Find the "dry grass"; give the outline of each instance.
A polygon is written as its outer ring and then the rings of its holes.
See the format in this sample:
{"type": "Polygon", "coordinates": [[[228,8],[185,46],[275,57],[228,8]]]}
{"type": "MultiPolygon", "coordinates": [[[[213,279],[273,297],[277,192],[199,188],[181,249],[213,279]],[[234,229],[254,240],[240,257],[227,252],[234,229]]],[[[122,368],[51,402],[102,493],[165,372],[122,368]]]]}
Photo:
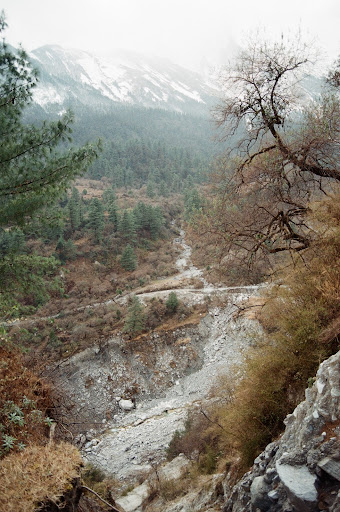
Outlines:
{"type": "MultiPolygon", "coordinates": [[[[147,188],[145,185],[139,189],[135,189],[128,191],[124,187],[115,189],[118,207],[123,208],[133,208],[141,201],[147,202],[153,206],[159,206],[165,209],[178,211],[178,206],[182,200],[182,194],[173,194],[166,198],[157,195],[153,198],[148,197],[147,192],[147,188]]],[[[79,178],[75,180],[75,185],[81,196],[83,193],[84,188],[88,193],[84,196],[86,199],[101,198],[105,189],[110,188],[111,184],[108,178],[103,177],[101,180],[93,180],[85,178],[79,178]]]]}
{"type": "Polygon", "coordinates": [[[197,325],[201,322],[202,318],[206,313],[207,309],[205,305],[198,305],[194,306],[193,310],[188,310],[188,315],[184,318],[179,318],[176,316],[170,318],[155,329],[157,331],[162,331],[173,330],[184,327],[188,327],[197,325]]]}
{"type": "MultiPolygon", "coordinates": [[[[68,356],[76,351],[87,347],[96,342],[99,338],[112,336],[123,327],[126,308],[115,304],[97,307],[92,310],[83,308],[88,305],[106,301],[122,293],[129,293],[144,286],[148,287],[151,279],[159,279],[172,274],[176,271],[174,264],[176,248],[171,241],[160,240],[153,243],[151,252],[141,248],[136,249],[139,262],[138,268],[133,272],[125,272],[120,266],[118,260],[113,260],[104,264],[96,265],[91,250],[91,240],[85,237],[76,241],[79,250],[84,254],[89,254],[66,264],[64,283],[67,297],[61,298],[54,297],[33,316],[10,329],[10,335],[19,343],[32,349],[43,351],[44,356],[52,359],[68,356]],[[40,318],[60,314],[60,317],[50,320],[40,318]]],[[[167,279],[156,284],[155,288],[166,286],[167,279]]]]}
{"type": "Polygon", "coordinates": [[[79,476],[82,463],[80,455],[77,449],[68,443],[60,443],[59,445],[37,446],[30,446],[24,452],[8,455],[0,464],[0,509],[7,512],[33,512],[42,504],[48,501],[59,503],[61,498],[72,486],[71,481],[79,476]]]}

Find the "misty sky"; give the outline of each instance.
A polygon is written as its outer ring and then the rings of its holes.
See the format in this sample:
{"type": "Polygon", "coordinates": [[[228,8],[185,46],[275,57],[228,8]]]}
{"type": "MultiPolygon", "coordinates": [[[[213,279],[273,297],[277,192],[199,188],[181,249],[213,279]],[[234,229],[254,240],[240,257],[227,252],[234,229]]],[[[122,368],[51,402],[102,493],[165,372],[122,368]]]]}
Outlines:
{"type": "Polygon", "coordinates": [[[274,37],[289,33],[294,34],[300,28],[304,37],[316,39],[319,46],[324,49],[332,60],[340,53],[340,2],[336,0],[282,0],[277,2],[270,0],[77,0],[1,0],[0,7],[5,10],[9,27],[5,34],[6,40],[16,46],[20,41],[26,50],[31,50],[45,44],[54,44],[88,50],[94,53],[107,53],[111,49],[120,48],[167,57],[177,63],[196,69],[205,60],[212,64],[221,64],[226,60],[233,48],[242,43],[250,32],[258,31],[274,37]]]}

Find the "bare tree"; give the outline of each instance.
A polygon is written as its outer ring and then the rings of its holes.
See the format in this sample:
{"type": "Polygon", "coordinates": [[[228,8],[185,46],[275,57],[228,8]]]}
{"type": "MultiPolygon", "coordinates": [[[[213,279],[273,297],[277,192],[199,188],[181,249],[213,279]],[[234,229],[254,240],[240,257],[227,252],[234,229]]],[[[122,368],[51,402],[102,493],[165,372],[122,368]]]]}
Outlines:
{"type": "Polygon", "coordinates": [[[271,254],[289,250],[300,251],[308,247],[313,236],[312,226],[306,223],[306,217],[311,199],[330,192],[332,184],[340,184],[339,153],[340,146],[339,135],[340,122],[339,99],[336,94],[329,91],[322,96],[309,101],[301,83],[314,61],[310,56],[310,49],[298,39],[286,44],[283,39],[278,43],[251,43],[246,50],[241,51],[236,62],[222,73],[222,86],[226,96],[214,112],[218,126],[222,129],[222,138],[230,143],[230,149],[220,162],[217,183],[218,194],[206,229],[224,241],[225,250],[247,257],[249,263],[259,253],[271,254]]]}
{"type": "Polygon", "coordinates": [[[329,72],[327,78],[328,83],[329,83],[334,87],[340,87],[340,55],[335,62],[332,68],[329,72]]]}

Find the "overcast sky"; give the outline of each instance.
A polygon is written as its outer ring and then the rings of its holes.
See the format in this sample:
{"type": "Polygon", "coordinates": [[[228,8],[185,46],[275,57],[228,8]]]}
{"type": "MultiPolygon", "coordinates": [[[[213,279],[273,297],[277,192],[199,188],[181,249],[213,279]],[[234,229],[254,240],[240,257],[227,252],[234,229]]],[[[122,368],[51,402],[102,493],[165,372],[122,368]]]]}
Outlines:
{"type": "Polygon", "coordinates": [[[6,40],[15,45],[21,42],[26,50],[31,50],[45,44],[59,44],[66,47],[78,48],[98,53],[108,52],[110,49],[121,48],[167,57],[180,64],[196,69],[205,59],[214,64],[221,64],[227,57],[231,49],[242,43],[250,32],[258,30],[274,37],[282,34],[293,33],[300,27],[304,36],[315,39],[332,60],[340,53],[340,0],[278,0],[159,0],[1,0],[0,5],[5,11],[9,27],[5,34],[6,40]]]}

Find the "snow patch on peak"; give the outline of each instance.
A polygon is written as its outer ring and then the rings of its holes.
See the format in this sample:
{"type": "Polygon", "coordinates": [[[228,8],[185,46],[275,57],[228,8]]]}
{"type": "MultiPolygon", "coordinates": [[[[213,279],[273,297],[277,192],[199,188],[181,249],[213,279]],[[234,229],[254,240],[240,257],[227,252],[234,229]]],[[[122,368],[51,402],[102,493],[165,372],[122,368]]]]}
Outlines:
{"type": "Polygon", "coordinates": [[[50,86],[46,86],[42,87],[36,88],[33,94],[33,98],[36,103],[43,107],[49,104],[63,104],[64,99],[57,91],[54,87],[50,86]]]}
{"type": "Polygon", "coordinates": [[[208,114],[207,105],[212,104],[213,91],[207,85],[204,78],[198,74],[171,63],[165,59],[146,57],[131,52],[117,51],[110,57],[101,58],[84,51],[67,49],[57,46],[44,46],[32,52],[32,57],[36,60],[36,64],[42,71],[42,79],[36,91],[35,100],[41,105],[60,103],[75,100],[88,106],[92,104],[96,109],[102,100],[103,105],[107,105],[107,100],[137,105],[146,107],[155,106],[181,112],[196,112],[202,114],[208,114]]]}
{"type": "Polygon", "coordinates": [[[178,92],[198,102],[205,103],[200,96],[198,92],[199,91],[190,91],[183,87],[184,86],[179,85],[179,83],[171,82],[170,84],[172,88],[178,92]]]}

